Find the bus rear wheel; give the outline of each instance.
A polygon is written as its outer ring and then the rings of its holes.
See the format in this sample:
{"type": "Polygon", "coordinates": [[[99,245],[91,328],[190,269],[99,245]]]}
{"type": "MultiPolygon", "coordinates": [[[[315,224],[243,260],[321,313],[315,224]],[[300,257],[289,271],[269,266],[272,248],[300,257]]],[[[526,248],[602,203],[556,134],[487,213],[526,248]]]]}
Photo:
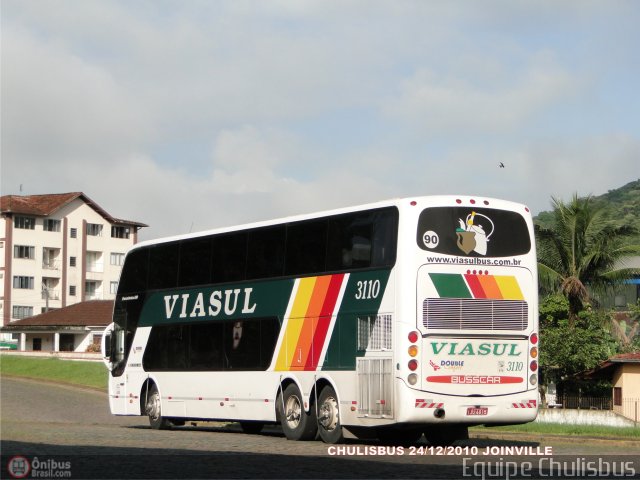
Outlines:
{"type": "Polygon", "coordinates": [[[172,425],[169,419],[161,416],[161,398],[158,390],[155,384],[149,388],[145,406],[145,412],[148,416],[150,425],[152,429],[161,430],[170,429],[172,425]]]}
{"type": "Polygon", "coordinates": [[[314,439],[317,433],[317,428],[315,410],[311,407],[308,413],[304,411],[302,397],[300,391],[296,385],[292,383],[285,388],[283,393],[278,395],[277,404],[278,413],[284,434],[288,440],[310,440],[314,439]]]}
{"type": "Polygon", "coordinates": [[[322,390],[318,399],[318,431],[321,438],[325,443],[334,444],[343,442],[344,438],[339,416],[339,403],[335,391],[332,387],[327,385],[322,390]]]}

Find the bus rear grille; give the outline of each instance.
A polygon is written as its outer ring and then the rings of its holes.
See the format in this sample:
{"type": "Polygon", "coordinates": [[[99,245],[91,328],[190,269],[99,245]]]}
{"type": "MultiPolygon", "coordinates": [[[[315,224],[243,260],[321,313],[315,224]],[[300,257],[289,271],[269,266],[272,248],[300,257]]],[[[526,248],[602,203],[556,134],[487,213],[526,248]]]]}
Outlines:
{"type": "Polygon", "coordinates": [[[383,417],[388,418],[392,416],[393,408],[393,363],[391,358],[357,358],[356,370],[358,379],[358,413],[360,416],[375,417],[383,417]]]}
{"type": "Polygon", "coordinates": [[[438,298],[428,298],[423,301],[423,325],[428,329],[465,330],[516,330],[521,331],[526,330],[528,323],[528,306],[526,301],[518,300],[472,299],[438,298]]]}

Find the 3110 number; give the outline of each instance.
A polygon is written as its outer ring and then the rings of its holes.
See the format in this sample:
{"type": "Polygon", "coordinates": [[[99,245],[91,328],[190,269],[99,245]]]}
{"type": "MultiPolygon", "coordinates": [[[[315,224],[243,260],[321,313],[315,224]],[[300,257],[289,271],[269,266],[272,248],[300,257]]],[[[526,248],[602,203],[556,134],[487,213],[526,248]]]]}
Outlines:
{"type": "Polygon", "coordinates": [[[357,289],[355,296],[356,299],[359,300],[374,299],[378,297],[380,293],[380,280],[367,280],[365,281],[358,281],[356,285],[357,289]]]}

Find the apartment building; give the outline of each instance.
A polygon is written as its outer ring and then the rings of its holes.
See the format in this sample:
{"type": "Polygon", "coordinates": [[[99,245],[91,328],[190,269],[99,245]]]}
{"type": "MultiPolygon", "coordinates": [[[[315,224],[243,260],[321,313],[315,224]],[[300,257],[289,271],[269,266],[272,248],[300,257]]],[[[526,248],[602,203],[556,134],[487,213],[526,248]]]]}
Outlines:
{"type": "Polygon", "coordinates": [[[82,192],[25,196],[9,195],[0,197],[0,326],[28,317],[88,300],[110,300],[115,298],[116,289],[125,254],[137,241],[138,230],[148,225],[137,222],[113,217],[82,192]]]}

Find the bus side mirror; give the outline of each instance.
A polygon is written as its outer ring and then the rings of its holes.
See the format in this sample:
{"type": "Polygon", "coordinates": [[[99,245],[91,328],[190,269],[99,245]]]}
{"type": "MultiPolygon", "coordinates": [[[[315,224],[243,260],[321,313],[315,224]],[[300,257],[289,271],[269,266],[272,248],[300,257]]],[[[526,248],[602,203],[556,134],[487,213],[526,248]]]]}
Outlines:
{"type": "Polygon", "coordinates": [[[114,339],[113,334],[114,324],[112,323],[107,327],[103,333],[101,343],[101,348],[102,358],[103,362],[108,369],[112,371],[113,365],[113,361],[112,357],[113,349],[113,341],[114,339]]]}
{"type": "Polygon", "coordinates": [[[112,336],[110,333],[106,335],[105,342],[105,348],[104,355],[103,353],[104,358],[111,358],[112,346],[112,336]]]}

